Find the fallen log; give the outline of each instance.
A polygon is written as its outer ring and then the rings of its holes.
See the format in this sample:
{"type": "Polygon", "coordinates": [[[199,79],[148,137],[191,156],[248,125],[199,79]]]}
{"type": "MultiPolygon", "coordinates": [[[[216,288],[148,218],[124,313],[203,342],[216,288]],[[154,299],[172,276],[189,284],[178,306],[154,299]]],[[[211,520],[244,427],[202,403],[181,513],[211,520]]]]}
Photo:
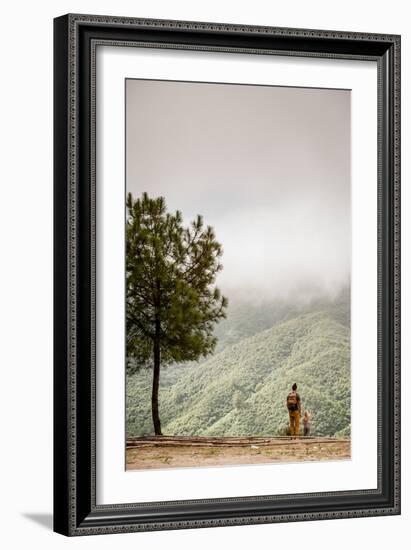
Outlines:
{"type": "Polygon", "coordinates": [[[302,445],[322,444],[336,444],[349,442],[350,438],[342,438],[303,436],[295,438],[287,436],[275,437],[207,437],[197,436],[193,437],[185,436],[146,436],[138,437],[128,438],[126,444],[127,448],[144,447],[150,446],[183,447],[195,447],[199,446],[204,447],[240,447],[255,446],[259,447],[304,444],[302,445]]]}

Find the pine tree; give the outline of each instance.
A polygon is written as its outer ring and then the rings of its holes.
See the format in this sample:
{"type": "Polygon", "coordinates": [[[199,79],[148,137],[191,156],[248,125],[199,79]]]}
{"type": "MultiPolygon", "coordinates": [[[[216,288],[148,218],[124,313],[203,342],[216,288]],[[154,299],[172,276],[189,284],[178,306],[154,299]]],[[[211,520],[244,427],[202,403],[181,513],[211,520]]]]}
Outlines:
{"type": "Polygon", "coordinates": [[[208,355],[215,349],[217,339],[213,335],[214,324],[226,316],[227,300],[214,285],[216,276],[221,269],[222,246],[216,241],[212,226],[204,227],[202,216],[198,216],[188,227],[184,227],[181,213],[177,210],[174,215],[167,212],[165,200],[161,197],[150,199],[146,192],[135,201],[129,192],[127,199],[126,248],[126,313],[128,370],[131,374],[135,369],[145,367],[153,368],[152,401],[152,416],[155,435],[161,435],[161,426],[158,403],[158,394],[161,365],[199,359],[208,355]]]}

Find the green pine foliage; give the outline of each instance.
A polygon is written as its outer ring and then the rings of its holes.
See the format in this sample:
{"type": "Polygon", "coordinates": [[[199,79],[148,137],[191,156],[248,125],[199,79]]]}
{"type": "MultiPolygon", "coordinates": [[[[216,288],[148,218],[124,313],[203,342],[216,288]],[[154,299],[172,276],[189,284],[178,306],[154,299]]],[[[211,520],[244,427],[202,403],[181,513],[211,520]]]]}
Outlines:
{"type": "Polygon", "coordinates": [[[135,200],[129,192],[127,200],[128,212],[126,230],[127,252],[126,256],[127,304],[126,312],[127,328],[127,352],[129,373],[144,366],[152,367],[154,342],[158,340],[162,364],[195,360],[214,351],[217,341],[213,333],[214,324],[225,317],[227,300],[215,285],[216,276],[221,269],[222,246],[216,240],[212,226],[205,227],[200,215],[185,228],[180,211],[168,213],[164,197],[151,198],[145,193],[135,200]]]}
{"type": "MultiPolygon", "coordinates": [[[[349,301],[344,297],[338,303],[319,302],[302,307],[283,307],[282,312],[268,314],[269,308],[261,315],[261,308],[247,307],[221,323],[222,336],[216,354],[200,363],[188,363],[163,369],[159,393],[159,404],[164,435],[240,436],[245,435],[284,435],[287,431],[288,414],[285,403],[286,396],[293,382],[297,382],[303,409],[312,412],[312,434],[322,436],[350,436],[350,350],[349,301]],[[263,327],[268,322],[271,328],[263,327]]],[[[153,431],[150,410],[151,372],[143,370],[127,377],[127,432],[129,436],[149,435],[153,431]]]]}

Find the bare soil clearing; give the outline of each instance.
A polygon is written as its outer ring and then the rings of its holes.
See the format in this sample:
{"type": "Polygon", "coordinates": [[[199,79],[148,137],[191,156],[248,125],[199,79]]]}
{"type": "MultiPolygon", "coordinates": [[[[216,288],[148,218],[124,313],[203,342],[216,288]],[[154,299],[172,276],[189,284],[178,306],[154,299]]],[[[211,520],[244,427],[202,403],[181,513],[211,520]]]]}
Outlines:
{"type": "Polygon", "coordinates": [[[351,440],[346,438],[284,437],[189,437],[155,436],[149,437],[129,438],[127,442],[126,457],[127,469],[155,469],[189,467],[222,466],[246,464],[266,464],[282,462],[341,460],[351,459],[351,440]]]}

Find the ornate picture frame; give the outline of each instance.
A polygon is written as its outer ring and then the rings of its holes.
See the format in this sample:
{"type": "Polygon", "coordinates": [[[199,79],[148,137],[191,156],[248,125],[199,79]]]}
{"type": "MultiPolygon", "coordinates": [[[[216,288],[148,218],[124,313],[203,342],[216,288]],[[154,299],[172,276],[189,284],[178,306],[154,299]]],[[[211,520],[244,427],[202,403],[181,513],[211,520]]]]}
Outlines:
{"type": "Polygon", "coordinates": [[[284,28],[70,14],[54,19],[54,531],[68,536],[296,521],[400,514],[400,37],[395,35],[284,28]],[[377,297],[377,377],[377,487],[327,492],[277,494],[139,502],[139,494],[135,496],[136,503],[99,504],[96,498],[98,475],[97,457],[96,324],[98,313],[96,306],[96,243],[99,238],[96,226],[96,113],[97,49],[104,44],[126,48],[152,48],[199,52],[222,52],[229,54],[279,56],[375,62],[377,67],[377,128],[378,132],[377,193],[377,297]]]}

